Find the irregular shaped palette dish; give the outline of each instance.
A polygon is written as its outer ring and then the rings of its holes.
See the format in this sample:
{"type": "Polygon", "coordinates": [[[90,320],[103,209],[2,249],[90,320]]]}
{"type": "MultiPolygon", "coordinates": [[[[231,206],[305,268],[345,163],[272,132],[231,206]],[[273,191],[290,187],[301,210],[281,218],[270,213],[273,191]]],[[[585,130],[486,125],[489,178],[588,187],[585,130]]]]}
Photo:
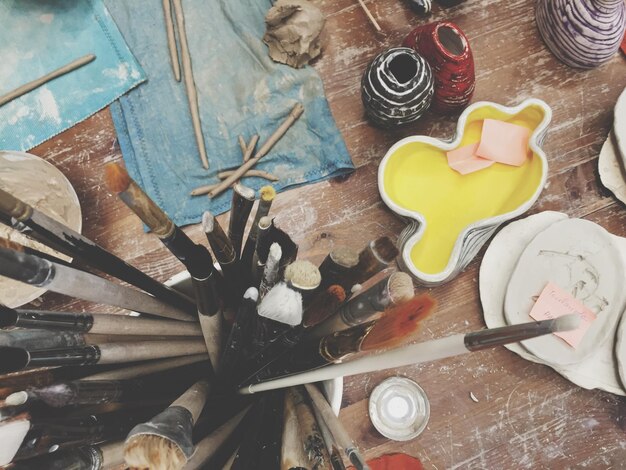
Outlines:
{"type": "Polygon", "coordinates": [[[410,224],[400,236],[401,250],[400,265],[424,285],[437,285],[452,279],[469,263],[500,224],[524,213],[536,201],[546,181],[548,167],[546,157],[540,146],[551,118],[551,110],[545,102],[535,99],[529,99],[515,107],[505,107],[494,103],[478,102],[467,108],[459,117],[456,136],[450,143],[426,136],[415,136],[402,139],[389,149],[379,166],[378,185],[382,199],[392,211],[410,220],[410,224]],[[467,175],[461,175],[448,166],[445,152],[480,141],[483,119],[500,120],[529,128],[531,132],[529,143],[530,156],[522,166],[514,167],[497,163],[486,169],[467,175]]]}

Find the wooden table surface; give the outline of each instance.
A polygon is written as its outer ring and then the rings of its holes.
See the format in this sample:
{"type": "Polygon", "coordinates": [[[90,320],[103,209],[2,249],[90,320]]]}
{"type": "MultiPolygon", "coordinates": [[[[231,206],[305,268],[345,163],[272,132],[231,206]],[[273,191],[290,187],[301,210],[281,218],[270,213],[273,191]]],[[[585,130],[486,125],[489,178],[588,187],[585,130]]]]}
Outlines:
{"type": "MultiPolygon", "coordinates": [[[[370,0],[370,8],[385,32],[377,36],[355,0],[317,0],[327,17],[323,56],[313,64],[322,76],[330,106],[357,168],[350,176],[290,190],[280,195],[274,208],[308,259],[318,263],[334,244],[347,243],[361,248],[368,240],[385,234],[395,239],[404,225],[382,203],[376,186],[377,165],[387,149],[400,138],[416,133],[449,139],[457,118],[427,114],[417,123],[397,131],[382,131],[371,126],[365,118],[360,98],[360,77],[366,65],[380,50],[397,45],[413,27],[431,20],[450,20],[461,26],[470,40],[476,62],[477,84],[474,101],[487,100],[511,106],[531,97],[544,99],[553,108],[553,121],[544,146],[549,162],[549,181],[540,198],[529,214],[551,209],[595,221],[614,234],[626,236],[626,210],[601,184],[597,172],[598,153],[612,123],[612,107],[626,83],[626,60],[621,54],[599,69],[584,72],[568,68],[555,59],[541,42],[534,20],[533,0],[472,0],[445,11],[436,6],[430,18],[424,19],[413,14],[402,0],[370,0]]],[[[341,420],[368,458],[399,451],[418,456],[427,468],[626,468],[626,399],[604,392],[578,388],[547,367],[531,363],[502,348],[433,363],[346,378],[341,420]],[[422,386],[430,398],[431,418],[427,429],[416,439],[403,443],[389,441],[378,434],[369,421],[367,407],[370,393],[381,380],[396,375],[411,377],[422,386]],[[470,391],[480,400],[476,403],[470,399],[470,391]]],[[[181,270],[181,265],[166,252],[155,237],[143,233],[140,223],[103,185],[102,168],[105,163],[122,159],[109,111],[105,110],[31,151],[60,167],[74,185],[83,206],[84,234],[162,281],[181,270]]],[[[430,290],[440,305],[418,335],[420,341],[484,327],[478,293],[478,270],[483,251],[461,275],[447,285],[430,290]]],[[[48,293],[43,298],[43,306],[78,311],[89,307],[87,303],[48,293]]],[[[196,242],[205,241],[199,226],[189,226],[185,230],[196,242]]]]}

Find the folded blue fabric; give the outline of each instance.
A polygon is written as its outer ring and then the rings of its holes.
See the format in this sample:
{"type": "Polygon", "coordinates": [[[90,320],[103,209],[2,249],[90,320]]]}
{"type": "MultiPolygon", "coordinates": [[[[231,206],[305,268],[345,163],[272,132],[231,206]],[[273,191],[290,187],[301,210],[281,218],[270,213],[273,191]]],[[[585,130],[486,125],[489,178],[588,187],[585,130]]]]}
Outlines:
{"type": "MultiPolygon", "coordinates": [[[[332,177],[352,170],[353,166],[342,138],[331,115],[320,78],[312,67],[297,70],[273,62],[268,56],[267,47],[261,40],[265,30],[264,16],[271,5],[270,0],[184,0],[183,5],[203,130],[210,167],[208,171],[202,168],[194,136],[184,85],[174,80],[169,59],[162,8],[153,5],[147,9],[144,2],[130,2],[123,0],[104,0],[119,28],[148,75],[148,83],[123,97],[111,108],[123,155],[130,174],[178,225],[199,222],[204,210],[222,213],[230,207],[231,191],[226,192],[212,200],[204,196],[192,198],[189,192],[199,186],[218,183],[217,172],[238,167],[243,162],[237,136],[248,139],[255,134],[260,134],[259,146],[273,133],[297,102],[304,103],[305,113],[257,167],[277,175],[281,181],[272,184],[278,189],[332,177]]],[[[244,178],[243,183],[255,189],[269,183],[261,178],[244,178]]]]}
{"type": "Polygon", "coordinates": [[[0,150],[27,150],[41,143],[90,116],[145,80],[145,76],[101,0],[40,1],[34,0],[3,0],[0,5],[0,95],[49,73],[87,54],[95,54],[96,58],[93,62],[58,78],[0,107],[0,150]]]}

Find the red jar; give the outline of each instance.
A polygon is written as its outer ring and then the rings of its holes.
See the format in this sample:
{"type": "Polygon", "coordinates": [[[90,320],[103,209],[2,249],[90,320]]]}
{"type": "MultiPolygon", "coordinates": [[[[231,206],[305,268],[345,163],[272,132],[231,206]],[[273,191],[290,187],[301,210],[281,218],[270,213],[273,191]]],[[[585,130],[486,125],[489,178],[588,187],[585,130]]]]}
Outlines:
{"type": "Polygon", "coordinates": [[[438,113],[450,114],[458,112],[465,108],[471,99],[475,86],[475,79],[473,55],[467,38],[460,28],[451,22],[434,22],[414,29],[404,40],[403,46],[412,48],[424,57],[432,68],[435,79],[435,90],[431,108],[438,113]]]}

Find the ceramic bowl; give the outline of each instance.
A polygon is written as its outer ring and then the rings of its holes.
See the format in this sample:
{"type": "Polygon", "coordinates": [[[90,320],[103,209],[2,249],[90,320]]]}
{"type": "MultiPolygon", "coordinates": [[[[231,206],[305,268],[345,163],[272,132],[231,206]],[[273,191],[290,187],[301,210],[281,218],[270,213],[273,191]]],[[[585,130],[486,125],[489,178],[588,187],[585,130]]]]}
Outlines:
{"type": "MultiPolygon", "coordinates": [[[[335,379],[326,381],[322,383],[324,393],[334,413],[338,416],[341,407],[343,391],[343,376],[335,379]]],[[[185,271],[174,276],[164,283],[169,286],[170,286],[191,297],[193,297],[193,288],[189,272],[185,271]]]]}
{"type": "Polygon", "coordinates": [[[443,141],[427,136],[413,136],[401,140],[391,147],[380,163],[378,174],[378,186],[383,201],[393,212],[409,220],[409,225],[400,236],[400,266],[424,285],[438,285],[450,280],[466,267],[483,245],[503,222],[519,216],[529,209],[539,196],[546,182],[548,167],[546,156],[540,146],[548,127],[552,113],[548,105],[539,99],[529,99],[514,108],[488,102],[478,102],[468,107],[459,118],[455,137],[450,141],[443,141]],[[531,155],[524,165],[517,167],[497,163],[486,169],[467,175],[461,175],[448,166],[446,152],[479,141],[482,129],[482,121],[487,118],[496,119],[523,126],[531,130],[529,145],[531,155]]]}

